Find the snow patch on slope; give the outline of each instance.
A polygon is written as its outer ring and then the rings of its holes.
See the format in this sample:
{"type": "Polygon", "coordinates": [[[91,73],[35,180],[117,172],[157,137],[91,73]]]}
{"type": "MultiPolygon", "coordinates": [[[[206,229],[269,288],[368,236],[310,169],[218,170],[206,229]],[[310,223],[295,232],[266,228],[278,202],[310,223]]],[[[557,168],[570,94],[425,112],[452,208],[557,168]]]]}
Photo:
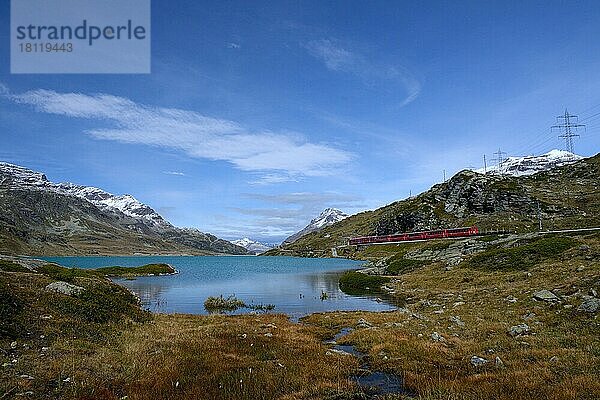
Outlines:
{"type": "Polygon", "coordinates": [[[486,172],[483,168],[475,170],[475,172],[482,173],[503,174],[515,176],[524,176],[531,175],[557,167],[574,163],[584,158],[583,157],[566,151],[554,149],[545,154],[538,156],[509,157],[499,166],[488,167],[486,172]]]}

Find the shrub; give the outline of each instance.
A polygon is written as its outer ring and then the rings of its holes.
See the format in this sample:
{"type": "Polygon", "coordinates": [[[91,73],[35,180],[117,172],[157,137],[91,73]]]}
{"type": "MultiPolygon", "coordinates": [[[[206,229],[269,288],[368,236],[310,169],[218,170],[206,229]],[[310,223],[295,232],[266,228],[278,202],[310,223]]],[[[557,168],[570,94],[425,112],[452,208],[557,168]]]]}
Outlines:
{"type": "Polygon", "coordinates": [[[340,278],[339,283],[340,289],[344,292],[350,294],[357,294],[373,292],[381,292],[381,285],[390,281],[390,278],[379,276],[368,275],[354,271],[345,272],[340,278]]]}

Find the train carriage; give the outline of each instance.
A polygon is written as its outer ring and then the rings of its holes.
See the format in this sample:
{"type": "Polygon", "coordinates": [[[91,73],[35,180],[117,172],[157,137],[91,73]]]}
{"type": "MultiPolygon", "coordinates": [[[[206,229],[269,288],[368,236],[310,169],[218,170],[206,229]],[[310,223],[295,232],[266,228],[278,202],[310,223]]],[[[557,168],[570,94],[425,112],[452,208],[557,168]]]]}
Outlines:
{"type": "Polygon", "coordinates": [[[479,230],[475,225],[470,227],[443,229],[426,231],[374,236],[369,236],[357,237],[349,239],[349,245],[373,244],[386,243],[391,243],[407,241],[428,240],[433,239],[448,238],[465,237],[477,235],[479,234],[479,230]]]}

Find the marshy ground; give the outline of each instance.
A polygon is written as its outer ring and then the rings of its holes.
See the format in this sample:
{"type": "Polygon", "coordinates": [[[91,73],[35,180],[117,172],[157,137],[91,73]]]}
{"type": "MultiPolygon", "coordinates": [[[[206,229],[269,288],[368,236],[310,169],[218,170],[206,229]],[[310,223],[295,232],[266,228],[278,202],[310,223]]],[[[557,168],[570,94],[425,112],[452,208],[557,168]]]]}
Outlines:
{"type": "MultiPolygon", "coordinates": [[[[262,314],[230,316],[154,315],[141,311],[135,298],[124,289],[99,276],[60,275],[60,279],[86,290],[72,297],[44,289],[59,276],[1,266],[0,279],[0,325],[0,398],[156,399],[368,399],[352,378],[361,366],[357,358],[331,351],[327,342],[344,327],[353,329],[337,343],[350,344],[368,357],[369,369],[399,375],[412,396],[422,399],[600,399],[600,322],[595,304],[600,290],[600,239],[597,234],[544,241],[532,240],[471,255],[450,268],[442,261],[416,263],[402,260],[415,249],[401,247],[368,250],[364,255],[375,259],[386,256],[397,272],[385,283],[392,297],[400,299],[406,304],[395,312],[336,312],[310,315],[295,324],[282,315],[262,314]]],[[[391,394],[377,398],[402,398],[403,394],[391,394]]]]}

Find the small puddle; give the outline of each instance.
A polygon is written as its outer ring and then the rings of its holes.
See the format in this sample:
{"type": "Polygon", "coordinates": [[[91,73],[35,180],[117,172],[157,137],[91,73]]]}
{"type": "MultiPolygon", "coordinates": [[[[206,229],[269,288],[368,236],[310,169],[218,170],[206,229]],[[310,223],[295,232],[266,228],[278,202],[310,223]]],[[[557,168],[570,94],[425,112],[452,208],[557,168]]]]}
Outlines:
{"type": "Polygon", "coordinates": [[[360,367],[359,372],[351,377],[359,386],[364,393],[376,399],[378,395],[393,394],[404,394],[410,396],[414,396],[414,394],[405,388],[402,380],[399,376],[379,371],[372,371],[369,364],[367,355],[359,351],[352,345],[341,345],[336,343],[338,341],[353,330],[352,328],[343,328],[339,333],[335,335],[332,341],[324,342],[336,351],[342,351],[358,358],[360,367]]]}

